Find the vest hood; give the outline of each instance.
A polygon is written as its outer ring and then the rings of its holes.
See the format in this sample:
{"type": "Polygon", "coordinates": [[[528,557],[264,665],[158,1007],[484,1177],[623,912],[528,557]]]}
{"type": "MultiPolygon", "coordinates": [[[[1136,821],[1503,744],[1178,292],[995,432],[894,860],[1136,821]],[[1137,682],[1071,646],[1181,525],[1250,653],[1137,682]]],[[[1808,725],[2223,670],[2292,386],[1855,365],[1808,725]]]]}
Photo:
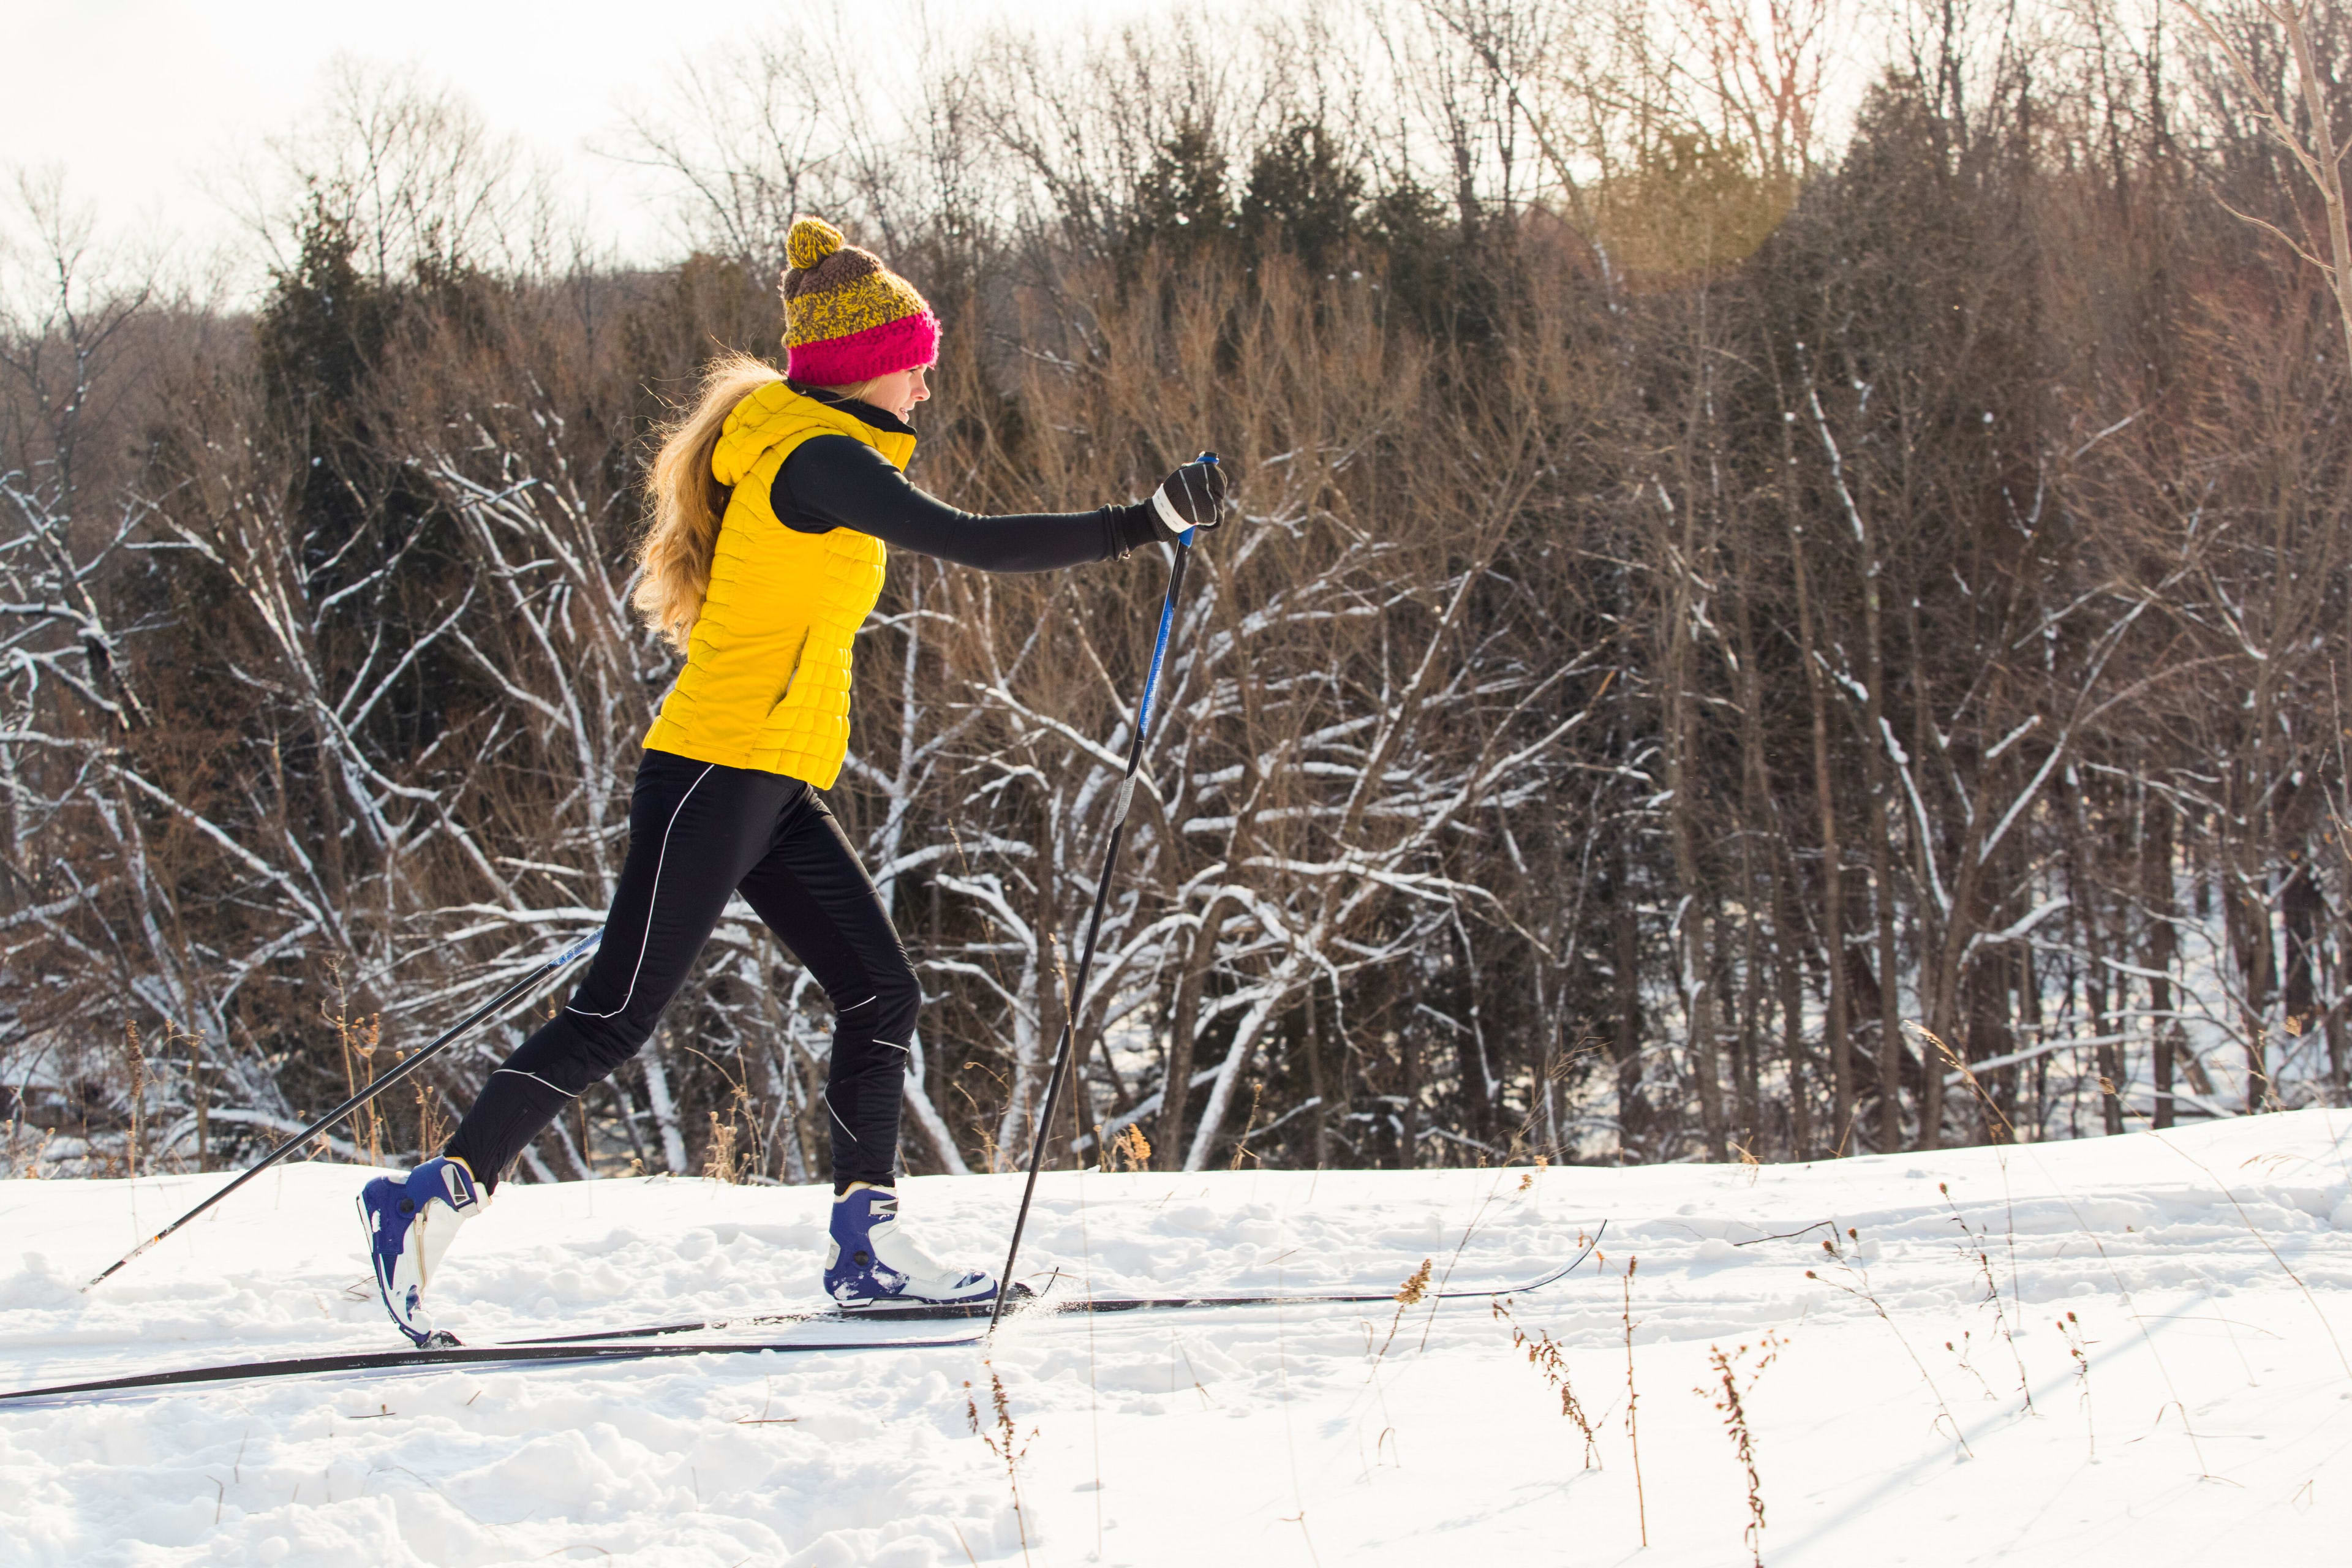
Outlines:
{"type": "Polygon", "coordinates": [[[895,466],[904,469],[917,442],[914,430],[897,417],[864,403],[812,393],[781,380],[753,389],[727,416],[713,452],[712,468],[715,479],[730,487],[741,482],[774,447],[824,431],[850,436],[879,449],[895,466]]]}

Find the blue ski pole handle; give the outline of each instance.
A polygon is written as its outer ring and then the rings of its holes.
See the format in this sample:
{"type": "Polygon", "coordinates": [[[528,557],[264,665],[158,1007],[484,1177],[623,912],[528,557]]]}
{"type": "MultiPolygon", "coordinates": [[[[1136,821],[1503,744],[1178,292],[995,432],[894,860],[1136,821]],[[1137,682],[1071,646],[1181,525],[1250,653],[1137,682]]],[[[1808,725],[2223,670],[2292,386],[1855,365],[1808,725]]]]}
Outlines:
{"type": "MultiPolygon", "coordinates": [[[[1189,528],[1178,537],[1176,548],[1180,553],[1159,622],[1155,644],[1139,706],[1136,734],[1128,767],[1116,798],[1112,816],[1114,822],[1123,821],[1129,813],[1160,679],[1171,634],[1182,574],[1182,552],[1189,551],[1197,529],[1189,528]]],[[[1219,460],[1215,452],[1202,452],[1195,461],[1214,464],[1219,460]]]]}

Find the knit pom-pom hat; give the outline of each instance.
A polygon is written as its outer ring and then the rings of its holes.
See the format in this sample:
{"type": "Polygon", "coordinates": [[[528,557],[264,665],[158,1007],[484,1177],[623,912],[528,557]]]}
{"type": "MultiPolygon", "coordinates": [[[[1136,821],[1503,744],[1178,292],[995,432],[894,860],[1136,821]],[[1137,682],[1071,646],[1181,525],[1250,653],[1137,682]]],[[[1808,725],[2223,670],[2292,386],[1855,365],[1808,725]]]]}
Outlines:
{"type": "Polygon", "coordinates": [[[793,380],[835,387],[934,363],[940,325],[919,292],[867,250],[847,245],[841,231],[821,219],[804,216],[794,220],[787,238],[788,267],[780,281],[786,322],[787,376],[793,380]]]}

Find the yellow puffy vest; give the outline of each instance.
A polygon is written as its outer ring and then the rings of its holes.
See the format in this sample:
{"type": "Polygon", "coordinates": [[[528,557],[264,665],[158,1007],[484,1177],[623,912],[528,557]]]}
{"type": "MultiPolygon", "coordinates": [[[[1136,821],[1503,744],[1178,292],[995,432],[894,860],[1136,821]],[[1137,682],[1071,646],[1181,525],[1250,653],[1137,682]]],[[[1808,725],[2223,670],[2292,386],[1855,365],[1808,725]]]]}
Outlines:
{"type": "Polygon", "coordinates": [[[691,635],[687,664],[644,741],[646,747],[721,765],[783,773],[827,789],[835,783],[847,750],[853,637],[878,599],[885,579],[886,550],[882,541],[844,527],[815,535],[793,530],[775,517],[771,488],[784,461],[800,444],[819,435],[847,435],[875,447],[902,471],[916,447],[913,435],[885,431],[794,391],[779,380],[750,393],[726,418],[712,458],[715,478],[733,489],[716,542],[709,595],[691,635]]]}

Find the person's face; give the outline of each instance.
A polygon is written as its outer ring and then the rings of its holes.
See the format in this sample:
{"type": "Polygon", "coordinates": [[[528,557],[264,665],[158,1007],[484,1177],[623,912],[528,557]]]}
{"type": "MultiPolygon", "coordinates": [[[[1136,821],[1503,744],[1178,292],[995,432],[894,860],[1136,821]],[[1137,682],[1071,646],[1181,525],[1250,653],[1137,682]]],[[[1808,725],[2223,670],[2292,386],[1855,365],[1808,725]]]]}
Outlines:
{"type": "Polygon", "coordinates": [[[867,390],[864,400],[904,420],[908,418],[916,405],[931,395],[927,384],[928,366],[919,366],[877,378],[867,390]]]}

